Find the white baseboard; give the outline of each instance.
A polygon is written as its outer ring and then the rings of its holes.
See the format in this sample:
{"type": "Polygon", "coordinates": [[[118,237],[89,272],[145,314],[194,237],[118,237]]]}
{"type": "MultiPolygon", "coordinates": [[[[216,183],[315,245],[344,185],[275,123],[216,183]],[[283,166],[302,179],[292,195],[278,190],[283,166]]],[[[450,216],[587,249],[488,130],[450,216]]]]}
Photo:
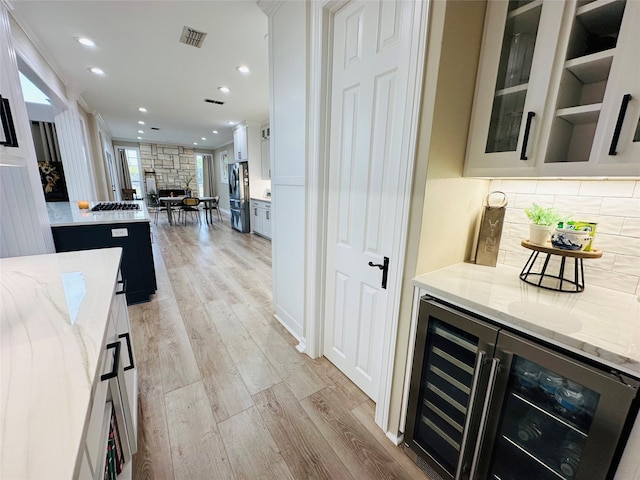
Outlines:
{"type": "Polygon", "coordinates": [[[404,435],[401,433],[397,435],[391,432],[387,432],[386,434],[387,438],[388,438],[397,446],[401,445],[403,442],[404,435]]]}

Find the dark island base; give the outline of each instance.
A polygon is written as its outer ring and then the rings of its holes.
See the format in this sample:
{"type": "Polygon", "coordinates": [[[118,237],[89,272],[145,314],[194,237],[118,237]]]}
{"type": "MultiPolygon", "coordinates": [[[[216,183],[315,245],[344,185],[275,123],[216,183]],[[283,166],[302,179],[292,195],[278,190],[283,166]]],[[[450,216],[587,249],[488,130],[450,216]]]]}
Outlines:
{"type": "Polygon", "coordinates": [[[148,302],[157,289],[156,277],[151,244],[150,226],[148,222],[133,222],[131,223],[116,223],[92,225],[68,226],[52,226],[52,230],[56,251],[63,252],[104,248],[115,247],[122,247],[121,273],[125,284],[125,290],[128,305],[148,302]],[[126,232],[126,236],[113,236],[122,235],[126,232]]]}

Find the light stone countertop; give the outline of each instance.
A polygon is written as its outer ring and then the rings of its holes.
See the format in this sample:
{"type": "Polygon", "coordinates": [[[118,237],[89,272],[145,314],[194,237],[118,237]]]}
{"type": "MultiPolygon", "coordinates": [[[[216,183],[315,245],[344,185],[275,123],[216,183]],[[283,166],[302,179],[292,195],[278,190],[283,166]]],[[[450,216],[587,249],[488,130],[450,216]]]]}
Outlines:
{"type": "Polygon", "coordinates": [[[492,267],[463,263],[417,276],[413,284],[435,297],[501,324],[557,345],[640,379],[640,300],[638,296],[590,285],[588,275],[585,279],[585,290],[579,293],[555,292],[527,284],[519,279],[520,269],[503,265],[492,267]]]}
{"type": "Polygon", "coordinates": [[[104,346],[106,328],[118,274],[122,248],[113,248],[44,255],[0,259],[1,390],[0,429],[0,478],[8,480],[39,479],[72,479],[84,436],[95,382],[99,377],[98,361],[104,346]]]}
{"type": "MultiPolygon", "coordinates": [[[[47,207],[49,219],[52,226],[76,226],[86,224],[111,224],[116,223],[149,222],[150,217],[144,201],[138,200],[131,202],[140,205],[140,210],[107,211],[93,212],[89,210],[83,210],[79,209],[76,202],[47,202],[47,207]]],[[[89,202],[90,208],[101,202],[94,201],[89,202]]]]}
{"type": "Polygon", "coordinates": [[[271,203],[271,198],[263,197],[250,197],[250,200],[255,201],[253,200],[258,201],[264,202],[271,203]]]}

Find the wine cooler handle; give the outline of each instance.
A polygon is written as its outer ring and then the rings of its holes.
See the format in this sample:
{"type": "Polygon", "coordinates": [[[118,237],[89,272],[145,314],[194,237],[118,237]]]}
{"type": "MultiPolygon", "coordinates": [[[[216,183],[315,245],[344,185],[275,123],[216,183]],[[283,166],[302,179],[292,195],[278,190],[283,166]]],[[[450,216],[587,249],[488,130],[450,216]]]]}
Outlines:
{"type": "Polygon", "coordinates": [[[490,407],[492,400],[500,364],[500,359],[496,358],[492,358],[491,368],[483,407],[480,422],[478,433],[478,439],[475,447],[469,478],[472,480],[476,478],[478,464],[488,420],[490,407]]]}
{"type": "Polygon", "coordinates": [[[624,94],[623,97],[617,121],[615,127],[609,151],[609,155],[613,156],[617,155],[617,146],[619,139],[623,123],[626,113],[628,104],[632,97],[630,94],[624,94]]]}
{"type": "Polygon", "coordinates": [[[526,123],[525,130],[522,147],[520,158],[520,160],[528,160],[528,157],[526,155],[527,151],[527,147],[530,133],[532,120],[536,113],[530,110],[527,114],[527,118],[526,123]]]}
{"type": "MultiPolygon", "coordinates": [[[[469,405],[467,411],[472,411],[475,404],[481,374],[484,368],[484,361],[486,357],[486,353],[483,351],[479,351],[476,360],[468,405],[469,405]]],[[[466,417],[460,449],[460,453],[456,470],[455,480],[458,480],[462,478],[463,468],[468,441],[470,426],[472,415],[467,414],[466,417]]]]}

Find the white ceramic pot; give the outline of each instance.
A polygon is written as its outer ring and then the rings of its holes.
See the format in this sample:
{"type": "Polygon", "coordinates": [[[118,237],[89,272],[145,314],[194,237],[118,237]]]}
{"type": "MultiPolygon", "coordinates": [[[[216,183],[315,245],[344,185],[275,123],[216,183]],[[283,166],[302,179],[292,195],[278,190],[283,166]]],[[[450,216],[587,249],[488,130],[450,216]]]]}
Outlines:
{"type": "Polygon", "coordinates": [[[549,242],[551,235],[555,228],[555,226],[548,226],[544,225],[530,224],[530,232],[529,241],[535,244],[545,246],[549,242]]]}

